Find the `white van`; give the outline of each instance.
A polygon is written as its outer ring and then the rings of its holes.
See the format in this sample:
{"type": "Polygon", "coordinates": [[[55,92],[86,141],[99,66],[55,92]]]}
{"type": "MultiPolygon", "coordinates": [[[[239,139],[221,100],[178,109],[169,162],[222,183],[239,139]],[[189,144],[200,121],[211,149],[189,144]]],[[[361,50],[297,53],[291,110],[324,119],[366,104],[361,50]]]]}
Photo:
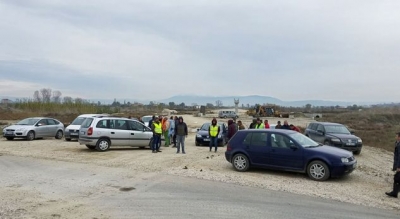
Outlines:
{"type": "Polygon", "coordinates": [[[79,137],[79,130],[84,120],[89,117],[102,116],[109,116],[109,114],[83,114],[81,115],[80,115],[76,118],[73,121],[70,125],[66,127],[64,133],[65,139],[66,141],[70,141],[72,139],[78,139],[79,137]]]}

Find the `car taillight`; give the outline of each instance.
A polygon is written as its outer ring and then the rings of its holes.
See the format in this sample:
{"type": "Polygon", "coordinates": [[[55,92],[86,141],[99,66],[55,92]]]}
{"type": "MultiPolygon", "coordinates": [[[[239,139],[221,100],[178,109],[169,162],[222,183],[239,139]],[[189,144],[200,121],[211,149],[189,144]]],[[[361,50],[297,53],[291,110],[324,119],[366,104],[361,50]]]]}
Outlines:
{"type": "Polygon", "coordinates": [[[232,149],[232,148],[228,142],[226,149],[227,151],[231,151],[232,149]]]}
{"type": "Polygon", "coordinates": [[[94,128],[90,127],[87,132],[87,135],[92,135],[93,133],[93,129],[94,128]]]}

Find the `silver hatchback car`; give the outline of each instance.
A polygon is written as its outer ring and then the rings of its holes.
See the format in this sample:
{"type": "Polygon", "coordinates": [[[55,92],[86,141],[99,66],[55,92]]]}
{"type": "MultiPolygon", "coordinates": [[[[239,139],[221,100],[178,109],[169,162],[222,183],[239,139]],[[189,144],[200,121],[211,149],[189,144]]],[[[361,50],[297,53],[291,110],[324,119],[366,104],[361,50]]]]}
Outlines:
{"type": "Polygon", "coordinates": [[[80,128],[78,141],[81,145],[84,144],[87,148],[91,149],[95,149],[99,151],[107,151],[111,146],[127,146],[144,148],[150,146],[150,142],[152,138],[153,134],[150,128],[146,126],[140,122],[136,120],[125,118],[105,116],[99,116],[97,117],[90,117],[85,119],[80,128]]]}
{"type": "Polygon", "coordinates": [[[33,140],[37,138],[50,137],[54,137],[57,139],[62,139],[64,132],[64,124],[57,120],[52,118],[42,117],[35,117],[29,118],[24,119],[13,125],[3,128],[3,136],[8,140],[12,140],[15,138],[23,138],[29,140],[33,140]]]}

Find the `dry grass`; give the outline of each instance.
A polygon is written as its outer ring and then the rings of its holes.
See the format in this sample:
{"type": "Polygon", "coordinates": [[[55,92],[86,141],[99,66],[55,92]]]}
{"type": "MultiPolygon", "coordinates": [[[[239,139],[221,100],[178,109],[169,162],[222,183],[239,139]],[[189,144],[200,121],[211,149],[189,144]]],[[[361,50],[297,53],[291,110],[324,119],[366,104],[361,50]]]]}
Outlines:
{"type": "Polygon", "coordinates": [[[362,138],[364,145],[385,149],[393,152],[395,138],[395,134],[400,131],[400,110],[397,108],[381,108],[379,109],[372,109],[366,110],[359,112],[351,112],[336,114],[324,114],[323,118],[319,119],[319,121],[335,122],[343,124],[347,126],[354,131],[356,135],[362,138]]]}

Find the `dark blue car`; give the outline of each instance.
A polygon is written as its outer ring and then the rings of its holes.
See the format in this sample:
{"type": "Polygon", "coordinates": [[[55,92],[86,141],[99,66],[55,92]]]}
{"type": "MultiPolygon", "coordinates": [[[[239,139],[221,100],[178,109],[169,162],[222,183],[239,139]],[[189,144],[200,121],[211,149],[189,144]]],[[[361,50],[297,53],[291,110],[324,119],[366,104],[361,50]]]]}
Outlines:
{"type": "MultiPolygon", "coordinates": [[[[208,146],[210,143],[210,138],[209,133],[208,131],[211,124],[212,123],[206,122],[208,123],[204,123],[201,128],[197,130],[195,141],[195,145],[198,146],[204,145],[208,146]]],[[[227,140],[227,132],[228,128],[226,124],[221,122],[218,123],[218,124],[220,128],[220,133],[218,137],[218,146],[223,146],[226,144],[227,140]]]]}
{"type": "Polygon", "coordinates": [[[357,162],[352,153],[348,151],[330,146],[319,144],[302,134],[291,130],[271,129],[250,129],[238,131],[228,143],[225,154],[226,158],[233,166],[238,171],[245,172],[251,167],[256,167],[298,172],[307,173],[310,178],[317,181],[324,181],[331,177],[339,177],[350,173],[356,168],[357,162]]]}

